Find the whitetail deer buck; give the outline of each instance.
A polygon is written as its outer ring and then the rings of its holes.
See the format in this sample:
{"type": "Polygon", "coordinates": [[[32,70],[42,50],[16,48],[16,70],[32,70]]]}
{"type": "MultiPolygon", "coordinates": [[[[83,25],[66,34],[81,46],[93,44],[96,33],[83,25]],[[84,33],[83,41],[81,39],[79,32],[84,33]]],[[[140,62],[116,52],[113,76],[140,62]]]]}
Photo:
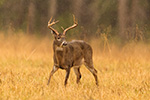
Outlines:
{"type": "Polygon", "coordinates": [[[51,17],[48,23],[48,28],[52,30],[54,35],[55,39],[53,43],[53,49],[54,55],[53,57],[54,61],[54,65],[49,77],[49,79],[47,85],[50,83],[51,78],[56,71],[60,68],[61,69],[65,69],[66,71],[66,75],[64,85],[66,86],[68,78],[70,73],[70,69],[73,67],[75,73],[77,77],[77,78],[76,82],[79,83],[81,76],[80,70],[80,66],[82,65],[84,59],[84,64],[87,68],[93,75],[95,79],[96,83],[97,86],[98,84],[97,72],[93,65],[92,56],[92,49],[90,45],[85,42],[81,40],[75,40],[70,42],[66,42],[65,38],[66,32],[70,29],[71,29],[75,28],[78,24],[76,20],[75,21],[75,17],[73,14],[74,24],[63,31],[63,33],[59,33],[51,26],[53,25],[59,22],[60,21],[52,21],[52,19],[51,17]]]}

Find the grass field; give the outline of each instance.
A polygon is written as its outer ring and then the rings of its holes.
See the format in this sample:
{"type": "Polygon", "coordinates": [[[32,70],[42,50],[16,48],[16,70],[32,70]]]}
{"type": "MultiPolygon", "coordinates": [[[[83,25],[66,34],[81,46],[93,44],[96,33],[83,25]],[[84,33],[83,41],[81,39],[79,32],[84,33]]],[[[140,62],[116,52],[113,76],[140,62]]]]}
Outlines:
{"type": "Polygon", "coordinates": [[[81,72],[82,76],[81,80],[81,84],[77,85],[76,82],[76,78],[74,73],[72,69],[69,78],[67,88],[64,87],[65,71],[63,70],[58,70],[54,75],[51,80],[50,86],[45,85],[47,84],[48,77],[53,65],[53,61],[52,40],[48,36],[39,39],[34,36],[30,36],[22,34],[17,35],[5,35],[1,33],[0,36],[0,100],[149,100],[150,98],[150,44],[138,43],[129,43],[124,46],[120,48],[114,44],[110,44],[111,53],[103,52],[99,45],[100,40],[93,40],[89,42],[93,48],[94,53],[93,57],[95,68],[98,70],[99,86],[98,88],[95,84],[94,78],[92,75],[83,65],[81,68],[81,72]]]}

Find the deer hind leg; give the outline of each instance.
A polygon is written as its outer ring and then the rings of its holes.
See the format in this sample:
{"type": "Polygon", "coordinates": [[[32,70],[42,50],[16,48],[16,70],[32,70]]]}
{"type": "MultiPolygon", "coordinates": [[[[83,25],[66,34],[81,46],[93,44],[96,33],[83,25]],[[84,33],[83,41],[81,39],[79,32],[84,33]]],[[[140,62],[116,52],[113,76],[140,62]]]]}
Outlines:
{"type": "Polygon", "coordinates": [[[78,84],[80,82],[81,76],[80,69],[80,65],[79,67],[75,67],[73,68],[75,73],[77,77],[76,83],[78,84]]]}
{"type": "Polygon", "coordinates": [[[53,68],[49,76],[49,79],[47,85],[49,85],[51,78],[53,75],[59,68],[55,66],[53,66],[53,68]]]}
{"type": "Polygon", "coordinates": [[[70,68],[66,69],[66,75],[64,84],[66,87],[67,83],[69,76],[70,72],[70,68]]]}
{"type": "Polygon", "coordinates": [[[97,86],[98,84],[98,82],[97,71],[94,67],[92,62],[88,61],[90,62],[85,62],[85,65],[87,68],[93,75],[95,79],[96,83],[97,86]]]}

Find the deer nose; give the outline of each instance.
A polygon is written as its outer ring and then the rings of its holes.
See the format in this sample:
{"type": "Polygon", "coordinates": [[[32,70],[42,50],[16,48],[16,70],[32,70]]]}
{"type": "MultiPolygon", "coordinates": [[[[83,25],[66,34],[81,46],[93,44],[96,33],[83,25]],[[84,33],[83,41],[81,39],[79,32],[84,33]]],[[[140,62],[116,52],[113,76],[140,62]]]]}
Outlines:
{"type": "Polygon", "coordinates": [[[63,41],[63,46],[66,46],[67,44],[67,42],[65,41],[63,41]]]}
{"type": "Polygon", "coordinates": [[[68,45],[67,44],[67,42],[65,41],[63,41],[60,46],[61,47],[68,45]]]}

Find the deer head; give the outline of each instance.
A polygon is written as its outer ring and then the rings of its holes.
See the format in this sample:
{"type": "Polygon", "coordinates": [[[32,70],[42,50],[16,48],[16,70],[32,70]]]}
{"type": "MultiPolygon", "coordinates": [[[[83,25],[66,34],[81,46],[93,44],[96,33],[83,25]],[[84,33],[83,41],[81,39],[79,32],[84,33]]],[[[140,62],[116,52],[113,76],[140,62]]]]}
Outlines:
{"type": "Polygon", "coordinates": [[[48,28],[52,30],[54,35],[55,41],[54,39],[54,43],[59,47],[62,47],[67,45],[67,43],[65,37],[67,31],[74,28],[78,25],[77,21],[75,20],[75,16],[73,15],[74,24],[71,26],[65,29],[62,30],[64,30],[63,33],[59,33],[58,31],[53,28],[52,29],[52,25],[53,25],[59,22],[60,21],[55,21],[55,18],[52,22],[52,16],[50,19],[48,23],[48,28]]]}

